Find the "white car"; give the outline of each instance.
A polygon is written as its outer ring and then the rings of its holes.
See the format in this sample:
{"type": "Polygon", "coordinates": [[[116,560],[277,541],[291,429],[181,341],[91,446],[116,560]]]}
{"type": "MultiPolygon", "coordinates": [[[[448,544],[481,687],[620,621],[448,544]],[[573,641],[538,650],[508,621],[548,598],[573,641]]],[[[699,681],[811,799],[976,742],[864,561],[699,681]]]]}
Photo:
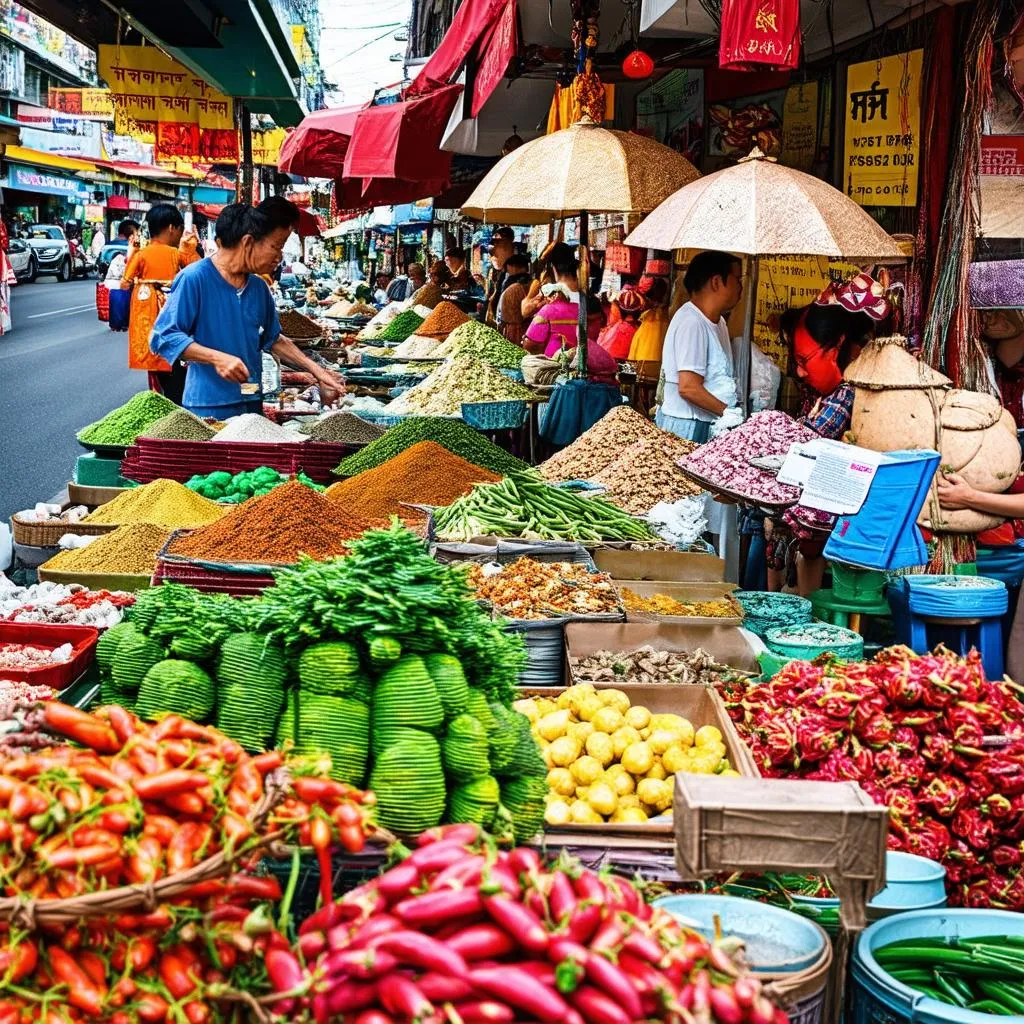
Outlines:
{"type": "Polygon", "coordinates": [[[36,259],[37,273],[45,275],[55,275],[60,282],[71,281],[73,268],[69,244],[64,230],[61,226],[36,224],[29,228],[27,242],[36,259]]]}
{"type": "Polygon", "coordinates": [[[13,238],[9,240],[8,251],[8,257],[16,277],[19,282],[33,283],[36,279],[38,271],[38,265],[33,249],[22,239],[13,238]]]}

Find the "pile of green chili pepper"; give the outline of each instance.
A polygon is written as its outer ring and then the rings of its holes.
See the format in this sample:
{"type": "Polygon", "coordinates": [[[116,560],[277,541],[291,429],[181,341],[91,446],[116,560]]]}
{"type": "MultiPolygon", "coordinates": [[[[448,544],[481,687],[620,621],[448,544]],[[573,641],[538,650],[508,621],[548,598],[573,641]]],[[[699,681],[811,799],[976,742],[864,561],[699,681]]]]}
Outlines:
{"type": "Polygon", "coordinates": [[[1024,1013],[1024,935],[995,935],[966,938],[916,938],[897,941],[873,951],[874,958],[888,974],[909,987],[932,998],[960,1008],[993,1015],[1021,1017],[1024,1013]]]}

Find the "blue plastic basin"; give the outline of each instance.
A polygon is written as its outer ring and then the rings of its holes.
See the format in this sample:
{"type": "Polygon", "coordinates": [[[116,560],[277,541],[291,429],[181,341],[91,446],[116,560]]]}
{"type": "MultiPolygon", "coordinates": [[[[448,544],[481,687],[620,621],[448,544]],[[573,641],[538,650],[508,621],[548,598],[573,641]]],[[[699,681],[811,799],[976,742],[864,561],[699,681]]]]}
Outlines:
{"type": "Polygon", "coordinates": [[[886,855],[886,887],[870,901],[869,906],[872,910],[895,911],[923,909],[942,905],[946,899],[945,882],[946,869],[933,860],[916,855],[898,851],[889,851],[886,855]]]}
{"type": "Polygon", "coordinates": [[[655,905],[682,919],[685,927],[692,922],[702,934],[710,938],[715,934],[714,916],[718,914],[723,933],[743,939],[748,960],[755,972],[776,975],[803,971],[821,960],[828,938],[819,926],[785,909],[732,896],[695,894],[663,897],[655,901],[655,905]]]}

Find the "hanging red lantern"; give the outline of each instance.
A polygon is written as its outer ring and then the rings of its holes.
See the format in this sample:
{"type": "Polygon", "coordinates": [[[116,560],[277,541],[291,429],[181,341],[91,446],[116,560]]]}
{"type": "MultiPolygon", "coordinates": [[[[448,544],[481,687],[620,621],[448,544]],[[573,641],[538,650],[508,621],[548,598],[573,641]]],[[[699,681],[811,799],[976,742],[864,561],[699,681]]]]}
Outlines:
{"type": "Polygon", "coordinates": [[[648,78],[653,72],[655,64],[652,58],[642,50],[636,49],[624,58],[622,69],[627,78],[638,80],[648,78]]]}

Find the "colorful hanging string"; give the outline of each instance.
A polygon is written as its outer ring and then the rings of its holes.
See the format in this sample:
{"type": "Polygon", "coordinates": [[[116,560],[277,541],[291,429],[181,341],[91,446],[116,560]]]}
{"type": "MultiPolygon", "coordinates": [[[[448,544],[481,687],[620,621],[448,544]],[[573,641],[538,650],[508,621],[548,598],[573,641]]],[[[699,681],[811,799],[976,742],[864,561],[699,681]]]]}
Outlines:
{"type": "Polygon", "coordinates": [[[927,315],[923,333],[923,355],[932,366],[944,369],[957,385],[968,389],[985,391],[990,389],[986,353],[978,338],[976,315],[967,302],[969,266],[978,229],[977,195],[979,187],[979,177],[982,119],[992,95],[991,70],[994,34],[1001,0],[979,0],[973,9],[963,55],[964,104],[955,136],[958,140],[949,173],[945,213],[935,259],[936,272],[932,282],[927,315]]]}

